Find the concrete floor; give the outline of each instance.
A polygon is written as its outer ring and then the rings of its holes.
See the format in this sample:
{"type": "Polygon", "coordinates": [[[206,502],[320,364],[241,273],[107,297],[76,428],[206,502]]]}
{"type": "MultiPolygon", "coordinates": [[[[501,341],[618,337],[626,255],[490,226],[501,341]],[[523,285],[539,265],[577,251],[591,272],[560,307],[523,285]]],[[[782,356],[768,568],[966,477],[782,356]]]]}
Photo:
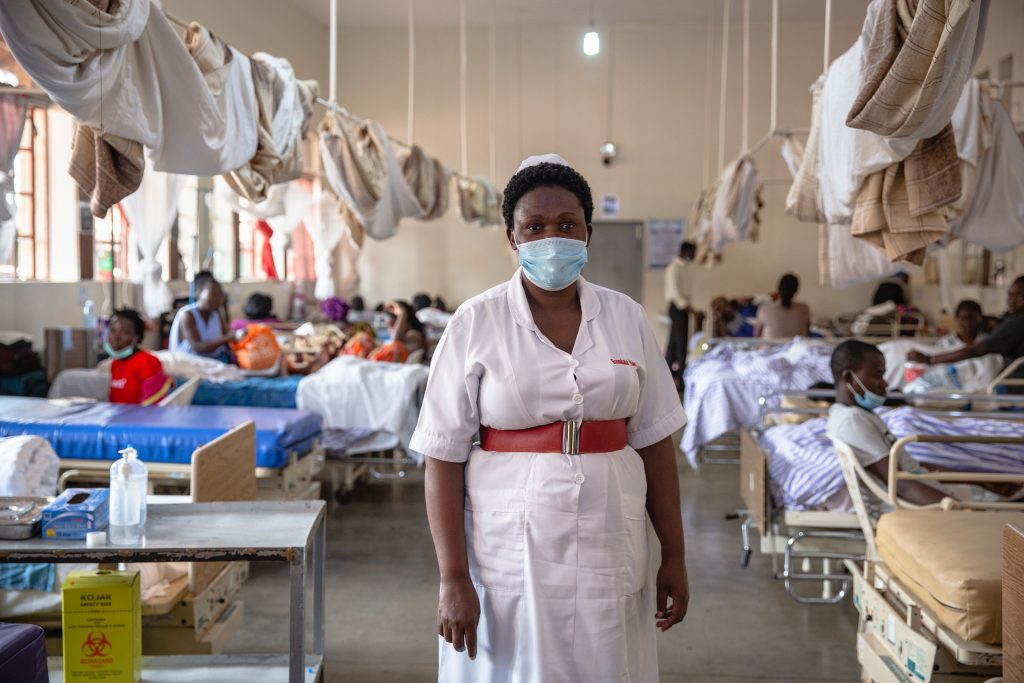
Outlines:
{"type": "MultiPolygon", "coordinates": [[[[856,615],[849,601],[840,606],[802,606],[789,599],[780,582],[772,580],[770,560],[755,553],[749,568],[740,568],[741,548],[738,521],[725,521],[724,515],[739,506],[735,466],[708,466],[698,475],[683,464],[681,476],[691,598],[686,622],[658,637],[662,683],[819,682],[860,680],[854,651],[856,615]]],[[[421,473],[396,483],[375,483],[362,486],[348,505],[331,507],[328,520],[327,597],[327,681],[400,683],[436,680],[437,641],[434,635],[438,576],[425,514],[421,473]]],[[[279,566],[253,566],[252,577],[243,590],[246,612],[245,626],[229,649],[239,652],[281,652],[285,650],[288,606],[287,570],[279,566]]]]}

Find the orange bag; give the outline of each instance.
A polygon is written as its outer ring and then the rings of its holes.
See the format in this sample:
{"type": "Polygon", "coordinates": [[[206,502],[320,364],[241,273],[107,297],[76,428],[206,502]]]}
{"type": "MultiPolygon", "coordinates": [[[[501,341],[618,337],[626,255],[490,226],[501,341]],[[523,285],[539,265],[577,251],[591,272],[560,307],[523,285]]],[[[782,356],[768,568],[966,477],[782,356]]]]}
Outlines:
{"type": "Polygon", "coordinates": [[[238,341],[231,343],[231,347],[235,354],[238,366],[244,370],[257,371],[271,370],[277,363],[280,356],[281,350],[273,331],[267,325],[259,324],[253,324],[246,327],[245,336],[238,341]]]}

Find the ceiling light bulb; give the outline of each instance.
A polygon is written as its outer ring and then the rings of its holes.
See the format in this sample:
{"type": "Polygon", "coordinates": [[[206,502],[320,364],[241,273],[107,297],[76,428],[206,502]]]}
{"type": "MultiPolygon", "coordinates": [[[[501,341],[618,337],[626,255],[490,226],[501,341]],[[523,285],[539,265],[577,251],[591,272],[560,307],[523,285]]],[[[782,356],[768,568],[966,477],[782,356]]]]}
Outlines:
{"type": "Polygon", "coordinates": [[[599,35],[595,30],[591,29],[584,35],[583,44],[583,53],[589,56],[594,56],[600,53],[600,39],[599,35]]]}

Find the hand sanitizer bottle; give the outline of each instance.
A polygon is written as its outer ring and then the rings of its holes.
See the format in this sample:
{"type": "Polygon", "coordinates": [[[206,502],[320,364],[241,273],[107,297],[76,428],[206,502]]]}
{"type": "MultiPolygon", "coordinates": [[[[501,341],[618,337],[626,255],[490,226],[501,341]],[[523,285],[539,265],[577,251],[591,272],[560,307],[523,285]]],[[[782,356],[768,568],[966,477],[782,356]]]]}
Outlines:
{"type": "Polygon", "coordinates": [[[148,468],[138,457],[135,449],[129,446],[118,453],[123,457],[112,464],[110,474],[109,543],[116,545],[135,545],[141,542],[146,520],[146,500],[148,489],[148,468]]]}

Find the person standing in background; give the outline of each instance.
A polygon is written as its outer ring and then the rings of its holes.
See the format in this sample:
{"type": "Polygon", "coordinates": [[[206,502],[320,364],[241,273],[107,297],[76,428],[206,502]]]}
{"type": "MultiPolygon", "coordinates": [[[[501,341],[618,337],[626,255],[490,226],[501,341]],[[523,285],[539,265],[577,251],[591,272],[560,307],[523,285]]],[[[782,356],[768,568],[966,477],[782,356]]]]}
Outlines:
{"type": "Polygon", "coordinates": [[[667,267],[665,273],[665,296],[668,303],[668,313],[670,320],[670,329],[666,352],[666,359],[678,386],[681,380],[681,375],[685,368],[687,356],[689,335],[689,316],[692,311],[686,279],[687,270],[695,257],[696,245],[690,241],[684,241],[680,246],[678,255],[667,267]]]}

